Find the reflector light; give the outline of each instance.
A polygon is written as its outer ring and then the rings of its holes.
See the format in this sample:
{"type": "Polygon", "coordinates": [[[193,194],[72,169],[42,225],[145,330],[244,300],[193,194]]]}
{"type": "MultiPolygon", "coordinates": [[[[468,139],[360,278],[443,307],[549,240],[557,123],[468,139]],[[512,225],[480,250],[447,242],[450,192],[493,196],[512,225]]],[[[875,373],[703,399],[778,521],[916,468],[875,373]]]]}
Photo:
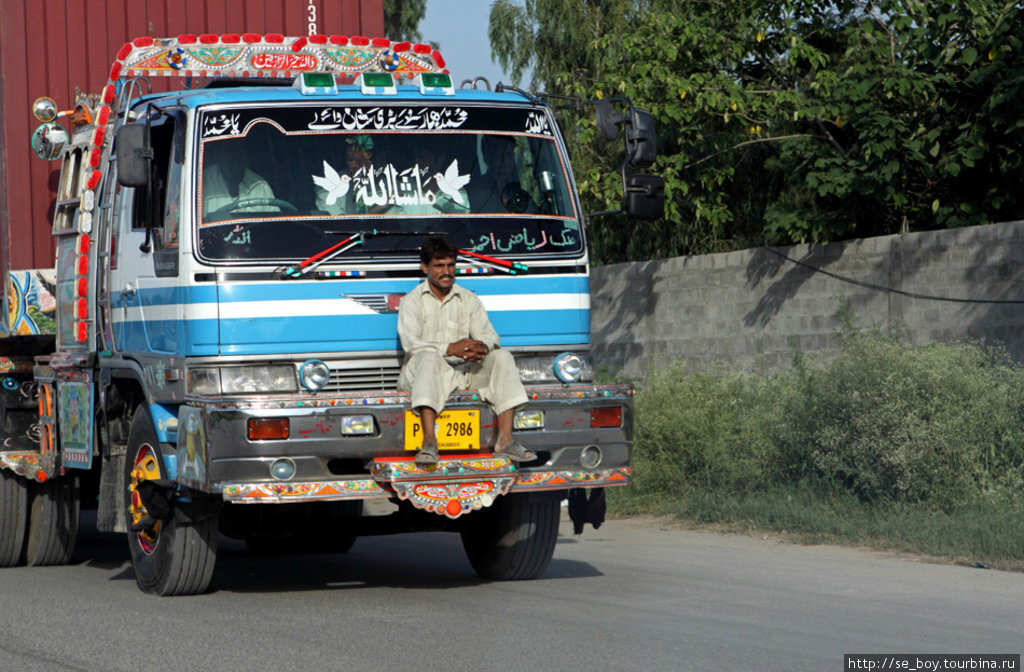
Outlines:
{"type": "Polygon", "coordinates": [[[76,317],[79,319],[86,319],[88,316],[88,303],[86,299],[76,299],[76,317]]]}
{"type": "Polygon", "coordinates": [[[360,74],[359,79],[361,91],[365,95],[397,95],[397,90],[394,80],[391,74],[386,72],[374,73],[369,72],[360,74]]]}
{"type": "Polygon", "coordinates": [[[77,284],[77,296],[83,298],[88,296],[88,283],[87,278],[79,278],[77,284]]]}
{"type": "Polygon", "coordinates": [[[293,88],[298,89],[302,95],[310,96],[325,95],[333,95],[337,94],[337,88],[333,74],[318,72],[302,72],[295,80],[293,84],[293,88]]]}
{"type": "Polygon", "coordinates": [[[88,256],[84,255],[80,255],[77,260],[77,275],[87,275],[89,269],[88,256]]]}
{"type": "Polygon", "coordinates": [[[442,73],[423,73],[419,75],[419,86],[421,94],[426,95],[455,95],[455,90],[450,74],[442,73]]]}
{"type": "Polygon", "coordinates": [[[88,335],[88,323],[80,320],[77,324],[76,333],[77,340],[80,342],[86,342],[88,335]]]}
{"type": "Polygon", "coordinates": [[[279,440],[289,438],[290,426],[289,418],[250,418],[247,424],[248,436],[249,440],[279,440]]]}
{"type": "Polygon", "coordinates": [[[595,408],[591,410],[591,428],[607,428],[620,427],[622,424],[622,407],[618,406],[614,407],[607,407],[595,408]]]}
{"type": "Polygon", "coordinates": [[[81,254],[87,254],[89,249],[90,241],[90,237],[84,234],[79,237],[79,241],[78,252],[81,254]]]}

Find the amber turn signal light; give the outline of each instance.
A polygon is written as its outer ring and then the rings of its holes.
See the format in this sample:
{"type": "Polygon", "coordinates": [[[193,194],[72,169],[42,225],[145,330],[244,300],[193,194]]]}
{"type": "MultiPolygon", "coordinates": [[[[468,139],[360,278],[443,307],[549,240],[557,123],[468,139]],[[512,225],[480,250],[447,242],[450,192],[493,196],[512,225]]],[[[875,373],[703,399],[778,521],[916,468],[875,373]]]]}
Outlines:
{"type": "Polygon", "coordinates": [[[289,438],[290,428],[290,424],[288,418],[250,418],[247,423],[248,435],[249,440],[276,440],[289,438]]]}

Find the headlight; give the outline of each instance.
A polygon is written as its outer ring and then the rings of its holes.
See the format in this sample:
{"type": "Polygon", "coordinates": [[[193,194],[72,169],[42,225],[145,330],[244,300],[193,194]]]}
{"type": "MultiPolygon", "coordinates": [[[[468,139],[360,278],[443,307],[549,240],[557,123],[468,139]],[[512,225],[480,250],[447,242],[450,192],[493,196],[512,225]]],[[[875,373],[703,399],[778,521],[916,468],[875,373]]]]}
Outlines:
{"type": "Polygon", "coordinates": [[[298,391],[294,366],[285,364],[283,365],[264,365],[221,367],[206,367],[191,369],[188,377],[189,389],[191,393],[207,395],[258,393],[281,393],[298,391]]]}
{"type": "Polygon", "coordinates": [[[330,378],[330,369],[323,361],[316,359],[304,361],[299,368],[299,380],[303,387],[311,391],[316,392],[323,389],[328,383],[330,378]]]}
{"type": "Polygon", "coordinates": [[[552,355],[533,355],[516,357],[516,361],[521,380],[525,383],[549,383],[560,382],[564,383],[581,382],[589,382],[593,380],[593,371],[588,354],[564,353],[556,357],[552,355]]]}
{"type": "Polygon", "coordinates": [[[553,370],[556,377],[563,383],[573,383],[581,380],[585,365],[583,358],[574,353],[562,353],[556,357],[553,366],[553,370]]]}

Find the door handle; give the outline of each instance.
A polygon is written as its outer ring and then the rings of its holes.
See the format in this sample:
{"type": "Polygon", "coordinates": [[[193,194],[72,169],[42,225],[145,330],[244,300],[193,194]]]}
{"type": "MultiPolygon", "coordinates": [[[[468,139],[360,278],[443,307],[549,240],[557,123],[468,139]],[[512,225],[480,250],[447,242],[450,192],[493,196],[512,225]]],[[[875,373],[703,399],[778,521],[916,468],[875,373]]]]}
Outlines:
{"type": "Polygon", "coordinates": [[[120,290],[120,295],[125,298],[129,299],[134,297],[136,293],[136,289],[131,283],[127,283],[126,287],[120,290]]]}

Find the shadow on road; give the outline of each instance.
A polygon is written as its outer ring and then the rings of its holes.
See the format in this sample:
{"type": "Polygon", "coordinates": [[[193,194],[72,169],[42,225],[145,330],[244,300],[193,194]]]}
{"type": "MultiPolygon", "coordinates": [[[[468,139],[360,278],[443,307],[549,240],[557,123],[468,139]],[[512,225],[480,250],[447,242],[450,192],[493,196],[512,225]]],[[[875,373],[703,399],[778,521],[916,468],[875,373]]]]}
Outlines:
{"type": "MultiPolygon", "coordinates": [[[[261,592],[289,592],[387,587],[407,589],[437,589],[460,588],[489,583],[476,575],[466,558],[458,533],[424,532],[358,539],[353,549],[346,553],[252,554],[244,543],[221,535],[218,542],[218,557],[210,592],[256,593],[261,592]]],[[[99,532],[95,526],[95,511],[83,511],[80,531],[72,563],[108,573],[107,581],[134,580],[124,534],[99,532]]],[[[596,577],[603,575],[589,563],[559,558],[557,546],[555,556],[541,580],[596,577]]],[[[564,533],[558,538],[558,546],[578,543],[575,538],[564,533]]]]}

